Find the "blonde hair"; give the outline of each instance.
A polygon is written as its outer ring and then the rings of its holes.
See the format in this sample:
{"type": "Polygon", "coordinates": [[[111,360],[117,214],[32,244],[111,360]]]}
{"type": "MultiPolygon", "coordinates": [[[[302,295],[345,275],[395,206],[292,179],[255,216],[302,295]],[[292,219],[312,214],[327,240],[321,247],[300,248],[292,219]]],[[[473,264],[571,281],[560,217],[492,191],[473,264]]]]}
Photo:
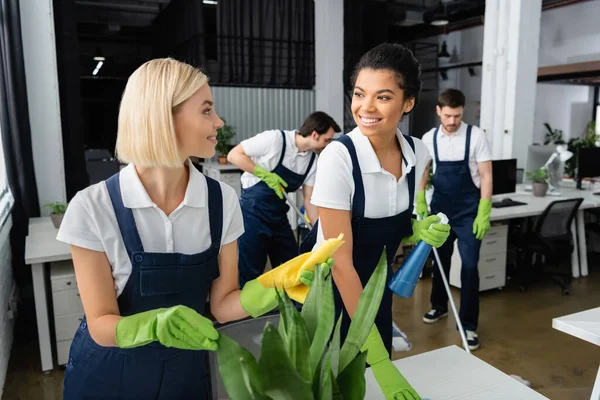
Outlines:
{"type": "Polygon", "coordinates": [[[173,116],[181,105],[208,82],[208,77],[199,70],[190,65],[171,58],[164,58],[149,61],[140,66],[129,78],[123,94],[120,106],[118,121],[118,131],[116,143],[116,154],[119,160],[124,163],[131,163],[146,167],[161,167],[174,168],[181,167],[183,160],[180,154],[179,147],[174,127],[173,116]]]}

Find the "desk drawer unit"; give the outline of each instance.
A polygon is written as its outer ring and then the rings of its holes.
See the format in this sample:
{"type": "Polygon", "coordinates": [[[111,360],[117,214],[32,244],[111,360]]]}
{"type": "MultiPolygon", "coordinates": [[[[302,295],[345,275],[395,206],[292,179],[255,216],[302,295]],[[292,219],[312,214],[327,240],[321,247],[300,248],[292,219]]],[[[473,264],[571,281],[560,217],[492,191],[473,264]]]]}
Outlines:
{"type": "MultiPolygon", "coordinates": [[[[508,225],[496,225],[491,227],[490,231],[482,241],[478,266],[480,281],[479,291],[482,291],[504,287],[506,280],[506,257],[508,225]]],[[[460,288],[461,284],[460,274],[462,262],[459,254],[457,242],[455,241],[450,273],[450,285],[460,288]]]]}
{"type": "Polygon", "coordinates": [[[57,352],[57,360],[59,365],[65,365],[68,361],[68,355],[73,337],[78,327],[84,316],[83,309],[73,267],[72,260],[52,263],[50,280],[51,280],[55,333],[56,346],[57,352]]]}

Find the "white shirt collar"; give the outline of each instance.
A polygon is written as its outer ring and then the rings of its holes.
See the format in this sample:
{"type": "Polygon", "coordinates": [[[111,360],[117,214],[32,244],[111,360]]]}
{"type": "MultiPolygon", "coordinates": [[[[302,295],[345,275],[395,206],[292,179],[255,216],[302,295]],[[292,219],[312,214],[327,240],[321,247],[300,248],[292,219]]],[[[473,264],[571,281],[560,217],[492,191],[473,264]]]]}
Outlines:
{"type": "MultiPolygon", "coordinates": [[[[354,134],[356,151],[362,173],[376,173],[384,171],[381,164],[367,136],[363,135],[359,128],[355,128],[356,133],[354,134]]],[[[403,157],[409,168],[414,168],[416,161],[416,157],[415,153],[401,131],[397,128],[396,135],[401,146],[401,148],[403,157]]]]}
{"type": "Polygon", "coordinates": [[[464,134],[466,134],[467,126],[464,121],[461,121],[461,125],[457,131],[449,135],[447,135],[443,129],[442,125],[439,126],[438,134],[438,138],[441,137],[446,138],[450,138],[455,136],[458,137],[464,134]]]}
{"type": "MultiPolygon", "coordinates": [[[[125,207],[130,208],[145,208],[154,206],[153,202],[149,196],[140,179],[135,168],[134,164],[130,164],[120,171],[120,184],[123,202],[125,207]]],[[[200,208],[205,207],[207,189],[206,178],[196,168],[188,158],[186,163],[190,173],[184,199],[182,203],[185,206],[200,208]]]]}

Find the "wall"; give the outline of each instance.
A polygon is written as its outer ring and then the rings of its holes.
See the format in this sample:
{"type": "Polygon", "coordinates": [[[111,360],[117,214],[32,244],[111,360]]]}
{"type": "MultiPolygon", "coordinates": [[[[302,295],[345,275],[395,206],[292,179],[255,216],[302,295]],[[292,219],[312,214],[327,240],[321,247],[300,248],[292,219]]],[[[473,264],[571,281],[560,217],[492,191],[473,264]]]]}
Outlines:
{"type": "Polygon", "coordinates": [[[55,43],[53,8],[52,0],[38,0],[20,2],[20,12],[24,58],[33,152],[34,164],[39,201],[43,215],[49,215],[49,210],[42,205],[50,202],[66,200],[66,189],[64,168],[59,95],[55,43]]]}
{"type": "Polygon", "coordinates": [[[226,119],[228,123],[236,128],[236,135],[233,139],[234,143],[253,136],[265,130],[274,129],[298,129],[306,117],[315,110],[315,92],[311,90],[261,88],[211,86],[213,97],[215,101],[215,109],[218,115],[226,119]]]}
{"type": "Polygon", "coordinates": [[[11,248],[9,242],[9,232],[12,226],[12,218],[9,218],[0,230],[0,304],[4,305],[0,309],[0,397],[2,397],[2,390],[4,386],[10,354],[13,341],[14,321],[13,317],[9,308],[12,301],[11,295],[14,284],[11,262],[11,248]]]}
{"type": "MultiPolygon", "coordinates": [[[[600,2],[592,1],[542,12],[539,57],[539,67],[546,66],[600,60],[600,26],[597,21],[597,17],[600,13],[600,2]]],[[[537,88],[534,130],[534,141],[542,141],[544,132],[543,123],[548,121],[554,129],[562,129],[566,139],[581,136],[588,121],[592,119],[593,89],[585,86],[577,86],[546,84],[538,84],[537,88]]]]}

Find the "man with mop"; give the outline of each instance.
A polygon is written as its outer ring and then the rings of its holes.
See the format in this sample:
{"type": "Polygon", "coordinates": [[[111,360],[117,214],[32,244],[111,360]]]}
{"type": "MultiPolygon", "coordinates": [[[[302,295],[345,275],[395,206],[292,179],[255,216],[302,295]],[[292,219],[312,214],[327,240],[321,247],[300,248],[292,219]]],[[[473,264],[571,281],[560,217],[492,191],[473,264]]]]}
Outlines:
{"type": "Polygon", "coordinates": [[[316,155],[332,141],[335,133],[342,131],[333,118],[323,112],[314,112],[308,116],[299,130],[268,130],[242,142],[229,152],[227,160],[245,171],[242,177],[242,191],[240,202],[243,215],[245,232],[238,240],[239,248],[239,275],[240,287],[264,272],[268,256],[273,267],[280,265],[298,255],[298,245],[287,217],[288,207],[283,193],[292,193],[302,187],[305,207],[309,219],[314,223],[318,217],[317,209],[310,203],[316,172],[316,155]]]}
{"type": "MultiPolygon", "coordinates": [[[[458,238],[458,247],[462,261],[461,274],[461,294],[460,317],[470,350],[477,350],[480,344],[477,332],[479,309],[479,285],[478,264],[481,241],[490,229],[492,182],[491,150],[484,133],[478,127],[461,122],[465,103],[465,95],[457,89],[448,89],[440,94],[436,109],[442,125],[427,132],[422,139],[433,159],[434,174],[433,179],[434,194],[431,203],[431,213],[442,212],[448,216],[451,228],[450,238],[438,250],[440,259],[446,278],[449,274],[454,242],[458,238]]],[[[423,320],[427,323],[433,323],[448,315],[448,297],[437,264],[433,269],[433,277],[431,299],[431,310],[424,315],[423,320]]],[[[427,206],[425,198],[425,182],[422,181],[417,196],[417,213],[422,216],[427,214],[427,206]]]]}

